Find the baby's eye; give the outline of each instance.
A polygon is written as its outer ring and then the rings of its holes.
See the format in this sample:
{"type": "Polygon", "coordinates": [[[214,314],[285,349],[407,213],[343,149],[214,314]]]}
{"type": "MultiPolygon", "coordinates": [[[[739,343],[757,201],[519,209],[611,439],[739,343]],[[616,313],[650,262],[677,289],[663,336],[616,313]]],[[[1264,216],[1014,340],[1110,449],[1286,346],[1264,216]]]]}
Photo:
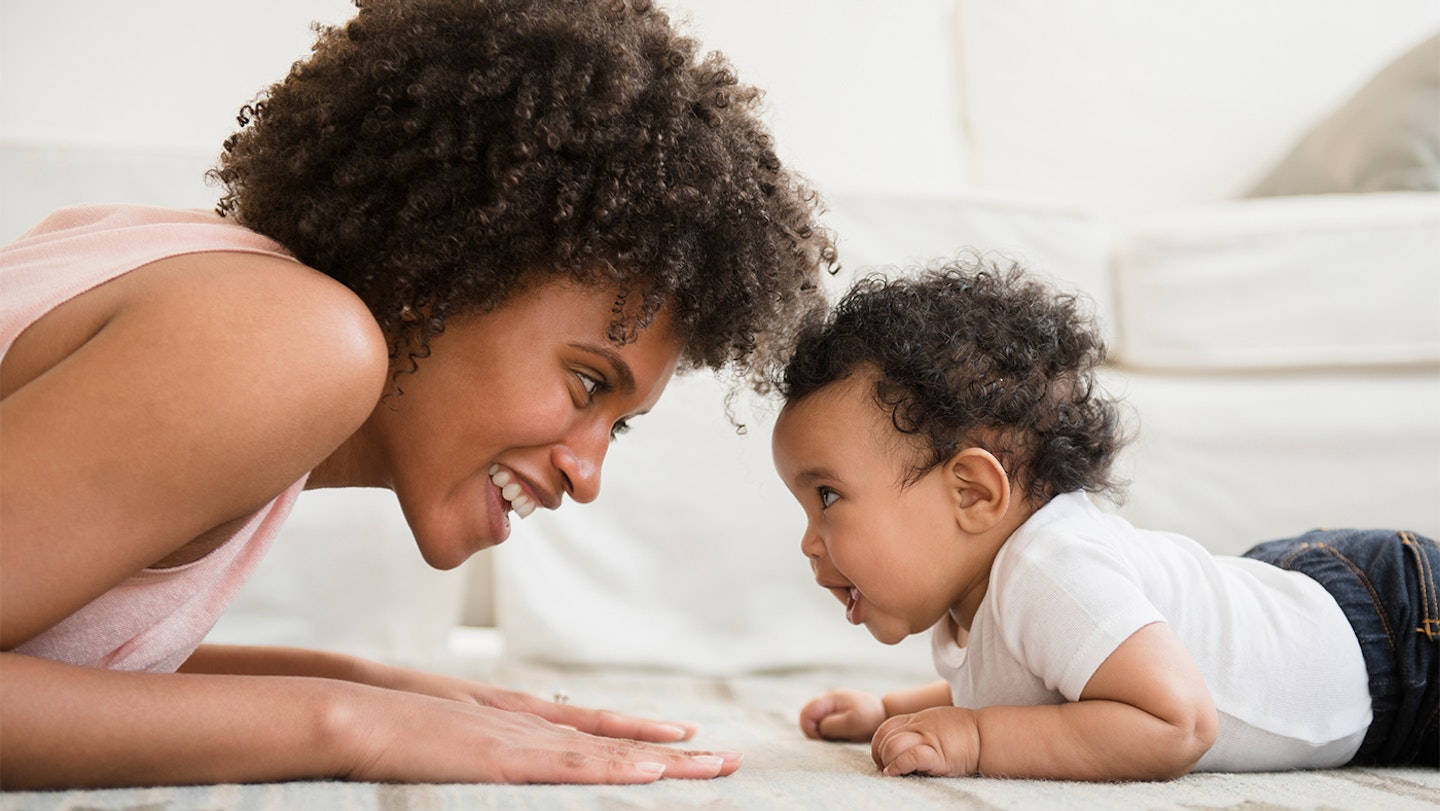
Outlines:
{"type": "Polygon", "coordinates": [[[839,498],[839,494],[831,488],[822,486],[816,489],[819,496],[822,509],[826,509],[834,503],[839,498]]]}

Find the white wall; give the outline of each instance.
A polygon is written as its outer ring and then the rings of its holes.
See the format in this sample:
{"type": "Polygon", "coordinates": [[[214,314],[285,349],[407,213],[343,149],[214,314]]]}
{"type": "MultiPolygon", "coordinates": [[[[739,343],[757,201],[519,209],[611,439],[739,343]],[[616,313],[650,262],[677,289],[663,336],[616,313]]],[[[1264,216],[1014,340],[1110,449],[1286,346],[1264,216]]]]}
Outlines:
{"type": "Polygon", "coordinates": [[[202,208],[212,206],[219,193],[204,183],[203,176],[218,155],[223,141],[235,128],[237,111],[309,51],[312,21],[340,22],[352,11],[346,0],[248,0],[239,3],[216,0],[0,0],[0,240],[11,240],[55,207],[81,202],[123,201],[202,208]]]}
{"type": "Polygon", "coordinates": [[[0,0],[0,139],[137,149],[214,152],[234,126],[235,112],[260,89],[282,77],[291,63],[309,52],[311,21],[340,22],[353,10],[347,0],[124,0],[0,0]]]}

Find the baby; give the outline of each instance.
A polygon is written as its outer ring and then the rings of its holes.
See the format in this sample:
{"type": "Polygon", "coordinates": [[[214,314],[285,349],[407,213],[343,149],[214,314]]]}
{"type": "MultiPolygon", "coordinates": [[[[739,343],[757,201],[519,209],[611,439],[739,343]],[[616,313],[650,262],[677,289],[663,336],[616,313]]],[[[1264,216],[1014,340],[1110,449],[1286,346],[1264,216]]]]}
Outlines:
{"type": "Polygon", "coordinates": [[[826,320],[804,333],[779,385],[786,401],[773,434],[774,464],[808,518],[801,545],[818,583],[845,604],[846,618],[888,645],[929,630],[940,682],[882,696],[840,688],[808,703],[800,723],[810,738],[871,742],[872,756],[884,774],[976,775],[1093,780],[1170,778],[1195,770],[1250,771],[1437,762],[1438,546],[1409,532],[1329,530],[1260,545],[1240,557],[1214,556],[1188,537],[1140,529],[1094,506],[1088,496],[1116,490],[1109,468],[1124,440],[1118,409],[1094,381],[1104,346],[1072,296],[1058,295],[1017,268],[958,262],[903,279],[863,278],[826,320]]]}

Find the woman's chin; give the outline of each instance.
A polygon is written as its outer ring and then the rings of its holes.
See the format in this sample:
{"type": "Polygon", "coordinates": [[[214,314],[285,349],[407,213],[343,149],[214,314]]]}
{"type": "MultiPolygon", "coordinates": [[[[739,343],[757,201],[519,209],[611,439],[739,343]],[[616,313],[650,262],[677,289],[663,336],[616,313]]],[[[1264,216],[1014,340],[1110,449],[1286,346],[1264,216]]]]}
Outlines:
{"type": "Polygon", "coordinates": [[[423,558],[429,566],[438,570],[447,571],[458,567],[476,553],[503,543],[510,535],[510,526],[505,515],[501,515],[499,525],[481,529],[457,527],[448,532],[438,533],[428,533],[416,532],[416,543],[423,558]]]}

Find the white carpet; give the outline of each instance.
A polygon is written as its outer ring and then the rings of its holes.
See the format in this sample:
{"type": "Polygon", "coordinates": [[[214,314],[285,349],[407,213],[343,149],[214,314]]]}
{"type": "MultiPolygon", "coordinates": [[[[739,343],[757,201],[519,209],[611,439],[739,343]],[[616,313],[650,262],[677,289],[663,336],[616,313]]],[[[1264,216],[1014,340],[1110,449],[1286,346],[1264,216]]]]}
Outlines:
{"type": "Polygon", "coordinates": [[[734,776],[712,781],[668,781],[629,787],[421,785],[354,784],[319,782],[90,791],[0,793],[0,809],[7,811],[437,811],[468,809],[712,809],[905,809],[1115,809],[1277,811],[1440,809],[1440,771],[1429,769],[1355,769],[1273,774],[1200,774],[1165,783],[1093,784],[984,779],[880,778],[864,745],[819,743],[802,737],[795,716],[807,699],[829,687],[843,685],[883,691],[907,684],[913,675],[806,671],[723,679],[695,678],[662,673],[570,670],[512,661],[487,661],[454,668],[455,672],[547,695],[564,688],[576,703],[701,723],[694,747],[744,751],[745,764],[734,776]]]}

